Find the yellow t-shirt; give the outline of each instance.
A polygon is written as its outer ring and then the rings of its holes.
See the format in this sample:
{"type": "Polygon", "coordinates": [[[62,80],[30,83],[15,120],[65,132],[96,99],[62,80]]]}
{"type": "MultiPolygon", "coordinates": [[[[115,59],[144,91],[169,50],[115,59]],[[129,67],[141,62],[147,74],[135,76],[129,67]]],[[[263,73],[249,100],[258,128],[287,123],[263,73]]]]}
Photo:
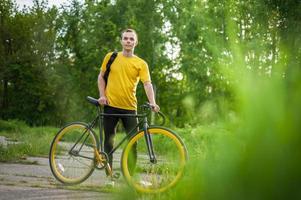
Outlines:
{"type": "MultiPolygon", "coordinates": [[[[118,54],[111,66],[110,72],[108,78],[107,84],[105,92],[110,106],[123,109],[132,110],[137,110],[137,105],[136,90],[139,80],[143,82],[151,81],[148,66],[146,62],[142,59],[137,56],[129,57],[123,56],[122,52],[118,52],[118,54]]],[[[106,55],[103,61],[101,68],[101,72],[105,72],[107,63],[112,55],[112,52],[106,55]]]]}

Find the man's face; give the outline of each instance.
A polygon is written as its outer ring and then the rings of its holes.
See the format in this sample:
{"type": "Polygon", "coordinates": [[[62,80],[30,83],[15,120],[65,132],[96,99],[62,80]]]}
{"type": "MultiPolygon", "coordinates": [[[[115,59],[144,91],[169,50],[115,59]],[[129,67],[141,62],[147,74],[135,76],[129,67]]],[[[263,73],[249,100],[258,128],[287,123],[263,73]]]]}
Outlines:
{"type": "Polygon", "coordinates": [[[136,46],[137,42],[137,38],[135,34],[136,33],[130,32],[124,32],[122,35],[121,43],[123,47],[123,49],[127,50],[131,50],[136,46]]]}

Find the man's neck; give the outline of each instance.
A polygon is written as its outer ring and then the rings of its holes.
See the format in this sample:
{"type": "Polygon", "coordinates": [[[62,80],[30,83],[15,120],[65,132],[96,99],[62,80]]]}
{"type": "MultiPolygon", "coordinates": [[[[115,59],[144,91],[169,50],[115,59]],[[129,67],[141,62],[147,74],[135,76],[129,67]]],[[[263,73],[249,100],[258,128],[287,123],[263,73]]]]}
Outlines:
{"type": "Polygon", "coordinates": [[[127,50],[123,49],[122,54],[126,57],[133,57],[134,55],[134,50],[127,50]]]}

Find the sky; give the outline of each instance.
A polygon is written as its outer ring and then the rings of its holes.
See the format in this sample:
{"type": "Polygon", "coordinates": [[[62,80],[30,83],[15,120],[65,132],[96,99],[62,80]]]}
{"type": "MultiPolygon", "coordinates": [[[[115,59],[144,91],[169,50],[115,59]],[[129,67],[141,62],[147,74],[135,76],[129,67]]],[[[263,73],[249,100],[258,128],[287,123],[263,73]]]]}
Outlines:
{"type": "MultiPolygon", "coordinates": [[[[59,6],[63,4],[69,3],[71,1],[69,0],[48,0],[48,4],[50,7],[54,5],[59,6]]],[[[33,6],[33,0],[16,0],[17,5],[21,8],[25,5],[30,7],[33,6]]]]}

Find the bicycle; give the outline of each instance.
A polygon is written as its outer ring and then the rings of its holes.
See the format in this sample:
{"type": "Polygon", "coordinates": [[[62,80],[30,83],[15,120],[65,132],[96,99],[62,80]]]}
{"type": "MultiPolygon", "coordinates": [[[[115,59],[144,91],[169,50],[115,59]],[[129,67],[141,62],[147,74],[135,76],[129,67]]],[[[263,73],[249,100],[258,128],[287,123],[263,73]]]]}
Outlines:
{"type": "MultiPolygon", "coordinates": [[[[106,169],[109,173],[110,177],[114,177],[108,161],[108,156],[114,153],[122,144],[126,142],[121,157],[121,171],[127,183],[139,192],[154,193],[162,192],[174,186],[182,176],[187,159],[187,150],[181,138],[175,133],[169,129],[162,126],[154,126],[148,124],[148,116],[151,111],[151,107],[148,103],[142,106],[143,111],[142,114],[104,114],[97,100],[91,97],[87,97],[88,101],[97,107],[98,113],[96,117],[92,122],[88,124],[81,122],[73,122],[60,129],[52,141],[49,156],[50,168],[55,178],[62,183],[71,185],[80,183],[86,180],[92,173],[96,169],[106,169]],[[118,143],[109,154],[104,152],[103,141],[103,116],[135,117],[139,119],[137,126],[118,143]],[[98,121],[99,128],[99,141],[97,138],[94,129],[98,121]],[[136,149],[137,154],[133,153],[136,149]]],[[[164,114],[158,112],[159,115],[165,120],[164,114]]]]}

